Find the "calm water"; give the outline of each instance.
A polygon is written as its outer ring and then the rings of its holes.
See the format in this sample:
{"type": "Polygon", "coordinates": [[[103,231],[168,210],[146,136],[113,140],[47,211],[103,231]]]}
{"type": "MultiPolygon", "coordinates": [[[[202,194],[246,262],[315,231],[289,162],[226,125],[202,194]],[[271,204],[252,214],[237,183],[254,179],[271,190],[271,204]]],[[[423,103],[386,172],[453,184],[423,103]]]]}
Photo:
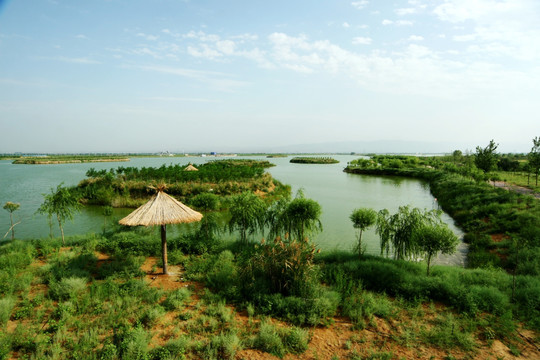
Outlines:
{"type": "MultiPolygon", "coordinates": [[[[437,203],[423,182],[412,179],[388,177],[379,177],[347,174],[342,171],[348,161],[354,160],[358,156],[332,156],[339,160],[340,164],[320,165],[294,164],[288,163],[291,157],[267,159],[263,157],[250,157],[248,158],[268,160],[277,165],[266,170],[283,183],[291,185],[294,196],[299,189],[303,189],[305,196],[319,202],[322,208],[323,231],[312,239],[321,249],[351,249],[355,240],[355,232],[348,217],[354,208],[367,207],[379,210],[386,208],[393,214],[400,206],[408,205],[424,209],[432,209],[437,207],[437,203]]],[[[0,160],[0,204],[10,201],[21,203],[20,209],[14,213],[15,222],[22,221],[15,228],[16,238],[33,238],[48,237],[49,227],[46,217],[35,213],[43,201],[43,195],[62,182],[66,185],[75,185],[84,178],[88,168],[107,169],[120,166],[149,167],[158,167],[164,164],[176,164],[201,163],[216,159],[211,157],[203,158],[199,157],[179,158],[156,157],[158,158],[135,158],[128,162],[44,165],[13,165],[10,161],[0,160]]],[[[76,215],[74,221],[67,223],[65,229],[66,235],[82,234],[101,231],[104,221],[100,207],[88,207],[76,215]]],[[[372,228],[364,233],[363,241],[367,246],[367,253],[379,254],[379,240],[372,228]]],[[[0,211],[0,240],[10,227],[8,211],[0,211]]],[[[463,254],[459,253],[451,258],[441,258],[439,262],[446,262],[459,264],[463,262],[463,254]]],[[[114,209],[113,218],[118,219],[128,214],[133,209],[114,209]]],[[[455,227],[451,218],[444,214],[443,218],[457,234],[461,235],[460,230],[455,227]]],[[[53,230],[58,237],[57,223],[53,230]]],[[[462,247],[461,252],[467,251],[462,247]]]]}

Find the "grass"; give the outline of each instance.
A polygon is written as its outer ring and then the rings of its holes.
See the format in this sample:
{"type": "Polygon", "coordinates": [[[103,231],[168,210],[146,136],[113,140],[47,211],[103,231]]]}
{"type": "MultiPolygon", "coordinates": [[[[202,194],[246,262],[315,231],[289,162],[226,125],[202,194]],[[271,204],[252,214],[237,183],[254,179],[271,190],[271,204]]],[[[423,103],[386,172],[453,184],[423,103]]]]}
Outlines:
{"type": "Polygon", "coordinates": [[[497,171],[496,173],[500,179],[510,184],[525,187],[531,189],[536,192],[540,192],[540,185],[536,186],[536,179],[534,175],[530,175],[529,178],[526,173],[518,172],[509,172],[497,171]]]}
{"type": "Polygon", "coordinates": [[[13,164],[50,164],[73,163],[103,162],[122,162],[129,161],[129,158],[124,156],[104,155],[103,156],[99,155],[45,155],[47,156],[35,157],[25,157],[13,158],[13,164]]]}
{"type": "Polygon", "coordinates": [[[422,265],[368,257],[359,261],[356,255],[347,253],[330,253],[318,255],[314,266],[320,283],[307,298],[260,293],[248,302],[241,294],[241,265],[256,249],[237,246],[220,247],[216,252],[199,255],[182,254],[183,277],[198,280],[198,285],[167,290],[154,287],[140,267],[147,256],[155,256],[154,246],[145,240],[145,232],[128,235],[117,233],[102,237],[91,236],[68,239],[69,248],[60,247],[56,240],[0,243],[0,277],[6,281],[0,283],[0,359],[12,357],[16,352],[20,358],[177,359],[235,359],[248,351],[259,351],[279,357],[314,352],[310,347],[313,341],[324,341],[324,331],[335,331],[342,339],[331,355],[341,359],[356,358],[384,359],[393,357],[397,346],[410,354],[429,348],[441,354],[477,354],[480,344],[488,344],[498,339],[511,348],[513,353],[523,352],[523,344],[518,341],[516,316],[521,310],[518,304],[526,304],[529,319],[538,319],[538,278],[519,276],[516,302],[509,302],[510,276],[500,271],[435,267],[431,277],[426,277],[422,265]],[[95,249],[108,252],[109,261],[98,265],[95,249]],[[352,323],[355,330],[351,336],[344,330],[337,325],[343,322],[352,323]],[[134,244],[137,238],[142,239],[141,247],[123,245],[134,244]],[[437,305],[431,305],[431,299],[437,299],[437,305]],[[450,302],[444,306],[445,296],[450,302]]]}
{"type": "Polygon", "coordinates": [[[310,164],[330,164],[339,163],[339,161],[335,159],[328,157],[295,157],[290,160],[291,163],[310,164]]]}

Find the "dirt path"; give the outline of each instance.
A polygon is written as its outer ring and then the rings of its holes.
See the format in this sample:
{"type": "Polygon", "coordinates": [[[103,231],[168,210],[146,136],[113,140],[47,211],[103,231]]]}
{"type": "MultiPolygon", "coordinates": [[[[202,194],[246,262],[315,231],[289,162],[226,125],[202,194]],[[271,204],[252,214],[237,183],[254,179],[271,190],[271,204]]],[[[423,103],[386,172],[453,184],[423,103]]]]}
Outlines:
{"type": "Polygon", "coordinates": [[[508,183],[503,181],[495,181],[493,182],[489,182],[495,187],[502,188],[507,190],[516,192],[525,195],[531,195],[538,199],[540,199],[540,193],[535,192],[532,190],[528,188],[511,184],[508,183]]]}

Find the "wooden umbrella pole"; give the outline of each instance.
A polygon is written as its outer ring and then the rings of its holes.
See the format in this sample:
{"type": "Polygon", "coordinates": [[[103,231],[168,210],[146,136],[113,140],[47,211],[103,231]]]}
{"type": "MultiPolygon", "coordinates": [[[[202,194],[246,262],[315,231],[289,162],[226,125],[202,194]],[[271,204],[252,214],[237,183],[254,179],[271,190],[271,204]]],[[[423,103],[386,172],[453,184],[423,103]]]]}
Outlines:
{"type": "Polygon", "coordinates": [[[166,233],[166,225],[162,223],[161,228],[161,232],[162,250],[162,254],[163,270],[163,274],[168,274],[167,263],[167,252],[166,233]]]}

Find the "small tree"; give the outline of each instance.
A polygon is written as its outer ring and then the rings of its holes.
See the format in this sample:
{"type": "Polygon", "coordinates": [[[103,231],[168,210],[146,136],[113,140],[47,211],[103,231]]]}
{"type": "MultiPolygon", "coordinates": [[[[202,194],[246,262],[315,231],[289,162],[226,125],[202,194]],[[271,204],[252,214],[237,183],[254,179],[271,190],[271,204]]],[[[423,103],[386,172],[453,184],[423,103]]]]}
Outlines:
{"type": "Polygon", "coordinates": [[[310,233],[322,230],[322,225],[319,219],[321,214],[321,208],[319,203],[311,199],[305,198],[303,192],[299,191],[295,199],[291,201],[288,198],[282,199],[274,204],[269,210],[266,215],[266,221],[270,228],[270,236],[277,237],[288,233],[290,239],[303,240],[310,233]]]}
{"type": "Polygon", "coordinates": [[[452,154],[453,160],[455,164],[460,163],[462,159],[463,155],[463,154],[461,150],[454,150],[452,154]]]}
{"type": "Polygon", "coordinates": [[[431,263],[432,258],[439,253],[446,254],[450,254],[454,253],[459,242],[458,238],[443,222],[438,224],[424,224],[417,229],[414,234],[414,240],[418,245],[422,253],[426,256],[427,266],[427,276],[429,276],[431,263]]]}
{"type": "Polygon", "coordinates": [[[63,187],[63,182],[57,186],[56,191],[53,187],[50,194],[43,194],[45,200],[42,205],[38,208],[37,212],[48,215],[49,222],[54,214],[56,216],[60,230],[63,244],[65,245],[65,241],[63,227],[67,219],[72,220],[75,212],[80,210],[81,206],[74,195],[67,187],[63,187]]]}
{"type": "Polygon", "coordinates": [[[12,234],[11,239],[14,240],[14,228],[15,224],[13,222],[13,212],[19,209],[20,205],[19,203],[15,203],[7,201],[3,207],[6,210],[10,212],[10,219],[11,225],[10,229],[12,234]]]}
{"type": "Polygon", "coordinates": [[[357,245],[355,249],[357,253],[361,256],[364,251],[362,244],[362,235],[363,231],[367,229],[371,226],[375,224],[377,219],[377,214],[374,210],[365,208],[354,209],[350,216],[350,219],[353,223],[353,227],[358,230],[358,236],[357,234],[358,241],[357,245]]]}
{"type": "Polygon", "coordinates": [[[245,192],[243,193],[232,197],[229,211],[231,215],[231,219],[228,226],[231,233],[236,229],[240,231],[240,241],[247,244],[247,233],[253,234],[258,230],[263,230],[266,207],[265,203],[256,195],[250,192],[245,192]]]}
{"type": "Polygon", "coordinates": [[[301,192],[298,197],[291,201],[286,210],[287,218],[289,221],[289,232],[291,236],[295,235],[297,240],[302,241],[305,237],[307,232],[322,231],[322,224],[319,219],[321,212],[320,204],[314,200],[305,198],[301,192]]]}
{"type": "Polygon", "coordinates": [[[219,197],[217,195],[207,192],[196,195],[192,200],[192,205],[198,210],[203,212],[204,216],[200,223],[200,227],[197,233],[198,236],[201,236],[203,241],[213,241],[215,235],[220,229],[218,222],[219,216],[214,211],[218,210],[220,205],[219,197]]]}
{"type": "Polygon", "coordinates": [[[530,167],[533,171],[536,177],[536,186],[538,186],[538,177],[540,169],[540,137],[535,137],[533,140],[533,146],[531,150],[528,155],[528,160],[530,167]]]}
{"type": "Polygon", "coordinates": [[[498,160],[498,156],[496,150],[499,144],[495,144],[494,140],[491,140],[489,144],[485,148],[477,147],[476,150],[475,163],[477,167],[485,172],[489,172],[496,168],[498,160]]]}
{"type": "Polygon", "coordinates": [[[104,224],[104,229],[103,227],[104,232],[105,232],[107,228],[107,224],[110,217],[112,216],[113,210],[112,206],[111,206],[108,205],[103,208],[104,224]]]}
{"type": "Polygon", "coordinates": [[[379,234],[381,241],[381,255],[386,251],[387,257],[391,249],[393,250],[395,259],[400,260],[410,259],[422,254],[422,250],[415,238],[415,232],[422,226],[442,223],[439,216],[440,212],[435,210],[421,212],[418,208],[411,209],[409,206],[399,207],[399,211],[391,216],[386,209],[380,211],[378,215],[376,232],[379,234]]]}

